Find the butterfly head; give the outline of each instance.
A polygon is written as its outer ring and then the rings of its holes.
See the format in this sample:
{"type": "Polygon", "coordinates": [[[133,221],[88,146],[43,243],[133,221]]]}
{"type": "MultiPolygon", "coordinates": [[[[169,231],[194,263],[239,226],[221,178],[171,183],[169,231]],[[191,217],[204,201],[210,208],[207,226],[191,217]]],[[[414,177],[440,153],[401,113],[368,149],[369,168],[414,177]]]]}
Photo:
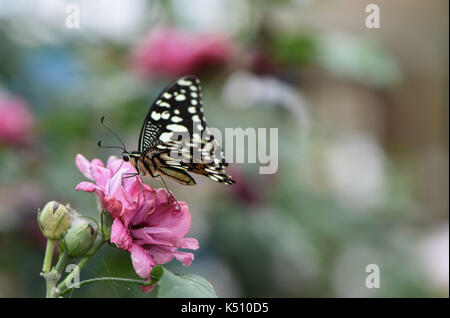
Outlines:
{"type": "Polygon", "coordinates": [[[141,154],[137,151],[127,152],[129,151],[124,150],[122,153],[122,158],[124,162],[129,162],[133,165],[136,166],[136,164],[139,159],[141,154]]]}

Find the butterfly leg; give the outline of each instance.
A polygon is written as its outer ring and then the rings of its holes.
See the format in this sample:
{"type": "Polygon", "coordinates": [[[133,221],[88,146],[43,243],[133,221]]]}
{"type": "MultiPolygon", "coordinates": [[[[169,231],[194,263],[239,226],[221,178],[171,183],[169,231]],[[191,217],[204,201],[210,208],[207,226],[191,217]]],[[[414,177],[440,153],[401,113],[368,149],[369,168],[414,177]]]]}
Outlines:
{"type": "Polygon", "coordinates": [[[134,177],[139,175],[139,173],[123,173],[122,176],[122,182],[123,184],[123,180],[126,179],[134,177]]]}
{"type": "Polygon", "coordinates": [[[166,190],[174,201],[177,203],[178,209],[179,210],[181,210],[181,208],[178,202],[172,193],[168,188],[165,182],[163,177],[160,174],[156,176],[159,177],[160,181],[162,181],[162,183],[166,190]]]}
{"type": "MultiPolygon", "coordinates": [[[[122,182],[123,184],[123,180],[126,179],[139,176],[141,174],[138,172],[136,173],[123,173],[122,176],[122,182]]],[[[145,202],[146,198],[145,200],[144,188],[142,184],[142,181],[141,184],[141,188],[144,200],[145,202]]]]}

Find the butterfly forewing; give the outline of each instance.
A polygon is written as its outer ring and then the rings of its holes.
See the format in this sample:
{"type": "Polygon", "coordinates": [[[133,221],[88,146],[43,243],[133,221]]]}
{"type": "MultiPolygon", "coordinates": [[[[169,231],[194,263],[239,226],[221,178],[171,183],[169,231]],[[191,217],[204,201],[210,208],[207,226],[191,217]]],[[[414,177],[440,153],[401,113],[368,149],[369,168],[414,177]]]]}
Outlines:
{"type": "Polygon", "coordinates": [[[204,130],[206,125],[202,107],[201,92],[201,88],[199,84],[199,80],[193,77],[184,77],[169,85],[158,97],[152,105],[148,112],[142,128],[139,140],[139,151],[143,152],[150,147],[160,143],[165,143],[176,139],[177,133],[189,133],[190,136],[194,137],[194,132],[197,136],[204,130]]]}
{"type": "Polygon", "coordinates": [[[158,162],[158,170],[168,176],[183,184],[196,184],[186,171],[197,173],[209,177],[215,181],[228,184],[235,183],[225,172],[223,168],[227,165],[223,159],[223,153],[213,135],[207,134],[207,140],[203,140],[204,132],[208,132],[202,106],[200,81],[194,77],[183,77],[170,85],[161,93],[149,109],[141,130],[138,148],[140,153],[144,154],[142,160],[153,160],[158,162]],[[170,157],[171,153],[178,153],[176,158],[170,157]],[[195,154],[201,155],[194,158],[195,154]]]}

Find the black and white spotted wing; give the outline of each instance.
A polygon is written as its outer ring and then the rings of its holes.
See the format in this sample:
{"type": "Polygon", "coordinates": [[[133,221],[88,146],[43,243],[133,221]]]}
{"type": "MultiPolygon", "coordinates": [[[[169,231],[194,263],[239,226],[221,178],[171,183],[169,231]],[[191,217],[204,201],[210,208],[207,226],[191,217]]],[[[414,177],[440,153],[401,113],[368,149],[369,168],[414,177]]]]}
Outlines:
{"type": "Polygon", "coordinates": [[[186,180],[187,171],[204,175],[220,183],[230,184],[235,182],[225,172],[224,167],[228,166],[223,159],[223,154],[217,141],[208,132],[203,112],[201,87],[198,79],[194,77],[183,77],[169,85],[158,97],[149,109],[141,130],[138,148],[140,153],[146,153],[147,159],[159,163],[158,170],[179,182],[185,184],[190,184],[186,180]],[[180,160],[169,157],[169,151],[177,148],[184,159],[180,160]],[[201,139],[207,132],[208,140],[201,139]],[[201,154],[200,158],[194,159],[195,154],[201,154]],[[182,178],[173,177],[180,174],[184,176],[182,178]],[[185,152],[187,144],[189,151],[185,152]]]}
{"type": "Polygon", "coordinates": [[[139,144],[138,151],[143,152],[150,147],[162,142],[163,143],[171,141],[175,132],[188,132],[192,137],[194,133],[194,122],[201,133],[206,125],[202,107],[201,92],[201,88],[199,84],[199,80],[193,77],[184,77],[169,85],[157,98],[150,108],[143,124],[139,140],[139,144]]]}

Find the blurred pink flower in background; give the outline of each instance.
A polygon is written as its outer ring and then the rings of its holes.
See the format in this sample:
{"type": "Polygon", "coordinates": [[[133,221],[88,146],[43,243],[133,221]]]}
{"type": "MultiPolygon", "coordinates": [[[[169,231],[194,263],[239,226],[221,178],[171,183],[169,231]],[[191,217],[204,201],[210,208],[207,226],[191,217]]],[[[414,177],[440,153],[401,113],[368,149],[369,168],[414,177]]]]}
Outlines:
{"type": "MultiPolygon", "coordinates": [[[[103,209],[107,210],[113,218],[113,223],[111,231],[111,242],[115,244],[120,248],[130,252],[133,265],[136,272],[139,276],[146,279],[150,278],[150,274],[153,266],[171,261],[174,257],[188,267],[194,258],[192,253],[178,251],[178,248],[183,248],[196,250],[199,246],[196,239],[183,237],[190,231],[191,217],[187,206],[183,201],[178,201],[181,210],[165,189],[154,189],[148,185],[143,184],[140,177],[122,178],[123,173],[136,173],[135,169],[129,162],[125,162],[113,156],[110,157],[106,167],[99,159],[95,159],[90,162],[80,154],[76,158],[76,165],[85,177],[95,182],[81,182],[76,187],[76,191],[96,192],[101,201],[103,209]]],[[[147,287],[145,291],[151,290],[147,287]]]]}
{"type": "Polygon", "coordinates": [[[179,76],[180,75],[191,74],[195,75],[200,72],[216,67],[221,67],[231,58],[231,44],[222,35],[216,34],[210,34],[196,35],[182,32],[172,29],[158,29],[151,32],[147,38],[140,44],[135,49],[132,54],[132,63],[135,69],[143,75],[159,74],[179,76]]]}
{"type": "Polygon", "coordinates": [[[14,97],[8,97],[0,95],[0,144],[13,145],[20,145],[25,143],[29,139],[33,123],[33,117],[25,101],[20,98],[14,97]]]}
{"type": "Polygon", "coordinates": [[[258,204],[263,203],[264,195],[262,187],[263,183],[257,182],[253,183],[251,178],[247,177],[242,169],[232,167],[230,169],[230,173],[233,173],[233,177],[236,181],[235,185],[228,190],[231,192],[234,198],[243,203],[249,205],[258,204]]]}
{"type": "Polygon", "coordinates": [[[257,174],[249,175],[240,167],[234,165],[229,168],[229,173],[232,175],[236,182],[233,186],[228,188],[228,190],[232,198],[248,207],[262,205],[266,204],[272,193],[273,188],[277,185],[278,179],[277,174],[257,174]]]}

